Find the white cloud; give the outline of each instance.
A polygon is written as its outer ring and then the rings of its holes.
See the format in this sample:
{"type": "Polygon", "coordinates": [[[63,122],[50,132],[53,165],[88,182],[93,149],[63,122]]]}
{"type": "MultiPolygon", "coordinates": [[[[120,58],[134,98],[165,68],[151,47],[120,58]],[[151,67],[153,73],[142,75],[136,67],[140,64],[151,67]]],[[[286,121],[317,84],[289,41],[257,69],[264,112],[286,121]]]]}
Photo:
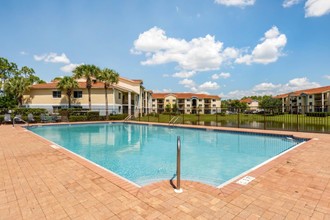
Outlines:
{"type": "Polygon", "coordinates": [[[325,15],[329,13],[330,13],[330,1],[328,0],[307,0],[305,4],[305,17],[317,17],[325,15]]]}
{"type": "Polygon", "coordinates": [[[153,65],[170,63],[172,62],[177,63],[180,70],[189,71],[202,71],[215,70],[219,69],[223,61],[223,55],[221,54],[223,43],[215,40],[214,36],[206,35],[205,37],[195,38],[189,41],[182,39],[170,38],[166,36],[165,31],[157,27],[154,27],[139,35],[138,39],[134,41],[134,48],[130,50],[134,54],[144,53],[146,56],[146,60],[140,63],[143,65],[153,65]]]}
{"type": "Polygon", "coordinates": [[[197,73],[194,71],[181,71],[183,72],[178,72],[173,74],[172,77],[183,78],[189,78],[195,75],[197,73]]]}
{"type": "Polygon", "coordinates": [[[190,88],[195,86],[195,82],[193,80],[189,79],[184,79],[180,81],[179,80],[179,84],[180,84],[187,88],[190,88]]]}
{"type": "Polygon", "coordinates": [[[193,80],[189,79],[184,79],[178,82],[186,88],[190,89],[192,92],[197,93],[204,93],[208,94],[209,93],[205,91],[207,90],[216,90],[220,88],[220,86],[215,82],[207,81],[209,82],[204,82],[203,84],[199,85],[196,84],[193,80]]]}
{"type": "Polygon", "coordinates": [[[223,72],[218,74],[214,74],[210,77],[214,80],[216,80],[221,78],[226,79],[230,77],[231,75],[232,74],[228,73],[223,72]]]}
{"type": "Polygon", "coordinates": [[[70,61],[64,53],[60,54],[62,55],[59,55],[55,53],[50,53],[48,54],[38,55],[34,55],[34,59],[37,61],[41,61],[55,63],[60,63],[69,64],[70,62],[70,61]]]}
{"type": "Polygon", "coordinates": [[[255,86],[254,85],[253,91],[270,91],[281,87],[280,83],[279,85],[276,85],[272,83],[262,83],[260,84],[259,84],[255,86]]]}
{"type": "Polygon", "coordinates": [[[63,66],[59,69],[64,72],[70,73],[77,67],[83,64],[75,64],[71,63],[69,64],[68,64],[64,66],[63,66]]]}
{"type": "Polygon", "coordinates": [[[324,78],[328,79],[329,81],[330,79],[330,75],[325,75],[324,78]]]}
{"type": "Polygon", "coordinates": [[[274,26],[264,34],[264,38],[261,39],[262,42],[256,46],[253,50],[251,54],[248,54],[241,56],[235,60],[236,63],[244,63],[248,65],[252,63],[259,63],[266,64],[271,63],[277,61],[278,58],[283,55],[282,51],[285,46],[287,42],[287,39],[285,34],[281,34],[276,26],[274,26]]]}
{"type": "Polygon", "coordinates": [[[200,85],[198,88],[202,90],[215,90],[220,88],[220,86],[215,82],[207,81],[209,82],[206,82],[200,85]]]}
{"type": "Polygon", "coordinates": [[[281,5],[285,8],[287,8],[300,3],[302,0],[284,0],[283,4],[281,5]]]}
{"type": "Polygon", "coordinates": [[[173,91],[170,89],[165,89],[167,88],[161,90],[157,89],[153,90],[154,93],[169,93],[173,91]]]}
{"type": "Polygon", "coordinates": [[[229,6],[234,6],[241,7],[254,5],[255,1],[256,0],[215,0],[215,3],[224,5],[229,6]]]}

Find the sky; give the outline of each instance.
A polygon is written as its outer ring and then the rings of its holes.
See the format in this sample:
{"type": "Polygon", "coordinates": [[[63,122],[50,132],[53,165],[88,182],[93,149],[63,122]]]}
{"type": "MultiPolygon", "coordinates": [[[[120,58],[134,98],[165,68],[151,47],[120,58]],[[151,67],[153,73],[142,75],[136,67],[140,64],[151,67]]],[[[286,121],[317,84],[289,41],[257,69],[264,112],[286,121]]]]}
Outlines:
{"type": "Polygon", "coordinates": [[[183,92],[206,93],[220,96],[224,99],[238,99],[244,96],[259,95],[275,95],[297,90],[330,85],[330,0],[115,0],[55,0],[51,1],[37,0],[0,0],[0,56],[16,63],[19,67],[26,66],[33,68],[37,76],[46,81],[50,81],[55,77],[72,75],[72,70],[77,66],[83,64],[93,64],[103,68],[110,68],[115,70],[123,77],[131,79],[142,79],[145,88],[158,92],[183,92]]]}

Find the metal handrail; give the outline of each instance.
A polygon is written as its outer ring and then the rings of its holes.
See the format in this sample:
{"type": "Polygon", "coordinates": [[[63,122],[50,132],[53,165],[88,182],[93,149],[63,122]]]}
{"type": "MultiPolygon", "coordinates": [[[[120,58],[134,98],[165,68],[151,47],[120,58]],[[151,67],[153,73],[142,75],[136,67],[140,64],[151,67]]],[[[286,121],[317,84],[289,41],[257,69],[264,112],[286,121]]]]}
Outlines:
{"type": "Polygon", "coordinates": [[[177,184],[176,189],[173,190],[177,193],[182,193],[183,191],[181,187],[181,143],[180,136],[178,136],[177,139],[177,169],[176,173],[177,179],[177,184]]]}
{"type": "Polygon", "coordinates": [[[25,122],[23,123],[27,124],[28,128],[29,126],[29,122],[27,122],[20,117],[17,117],[15,116],[12,121],[13,127],[15,126],[15,119],[17,119],[21,122],[25,122]]]}
{"type": "Polygon", "coordinates": [[[174,125],[180,117],[181,116],[177,116],[173,117],[169,122],[169,125],[174,125]]]}
{"type": "Polygon", "coordinates": [[[128,115],[124,120],[125,122],[129,120],[134,116],[132,115],[128,115]]]}

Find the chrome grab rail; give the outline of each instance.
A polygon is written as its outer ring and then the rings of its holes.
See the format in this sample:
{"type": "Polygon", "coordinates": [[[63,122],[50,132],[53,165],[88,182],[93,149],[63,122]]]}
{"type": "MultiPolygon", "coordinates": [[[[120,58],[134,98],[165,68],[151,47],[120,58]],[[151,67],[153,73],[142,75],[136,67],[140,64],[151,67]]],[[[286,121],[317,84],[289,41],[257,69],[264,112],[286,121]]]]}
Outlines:
{"type": "Polygon", "coordinates": [[[181,116],[175,116],[169,121],[169,125],[174,125],[180,117],[181,116]]]}
{"type": "Polygon", "coordinates": [[[27,124],[28,128],[29,126],[29,122],[27,122],[20,117],[15,116],[12,121],[13,128],[15,125],[15,120],[19,120],[21,122],[25,122],[23,123],[27,124]]]}
{"type": "Polygon", "coordinates": [[[133,116],[134,115],[129,115],[123,120],[126,121],[130,120],[133,116]]]}
{"type": "Polygon", "coordinates": [[[177,139],[177,169],[176,173],[177,179],[177,184],[176,189],[173,190],[177,193],[182,193],[183,191],[181,187],[181,143],[180,136],[178,136],[177,139]]]}

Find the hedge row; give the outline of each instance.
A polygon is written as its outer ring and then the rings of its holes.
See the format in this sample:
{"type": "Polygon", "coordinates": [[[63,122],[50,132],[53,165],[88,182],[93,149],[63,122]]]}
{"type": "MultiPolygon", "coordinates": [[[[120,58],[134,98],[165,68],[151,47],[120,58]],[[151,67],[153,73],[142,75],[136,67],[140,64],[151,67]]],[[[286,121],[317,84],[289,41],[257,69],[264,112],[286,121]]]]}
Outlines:
{"type": "Polygon", "coordinates": [[[310,112],[305,114],[307,115],[305,116],[318,117],[325,117],[330,116],[330,112],[310,112]]]}

